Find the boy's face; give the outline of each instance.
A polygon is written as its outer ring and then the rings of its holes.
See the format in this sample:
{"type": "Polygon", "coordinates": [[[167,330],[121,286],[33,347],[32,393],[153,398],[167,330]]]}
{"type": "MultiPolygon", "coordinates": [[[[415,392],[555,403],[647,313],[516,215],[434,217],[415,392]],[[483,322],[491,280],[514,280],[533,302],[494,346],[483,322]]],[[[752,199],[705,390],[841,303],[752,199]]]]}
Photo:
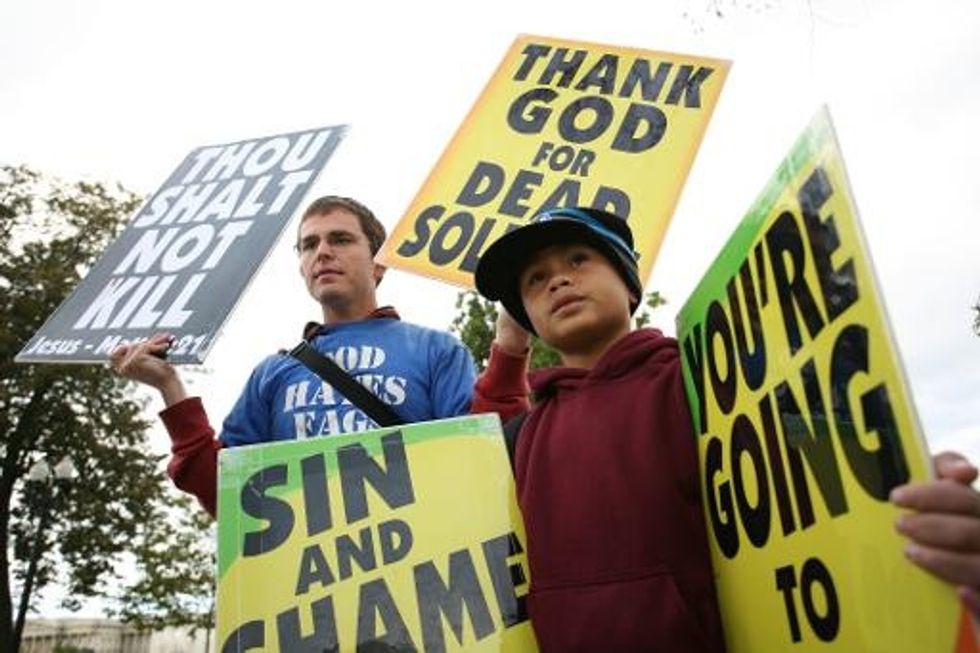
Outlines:
{"type": "Polygon", "coordinates": [[[372,297],[376,283],[383,271],[382,267],[374,263],[368,240],[361,227],[356,215],[342,207],[337,207],[324,214],[309,215],[301,224],[298,243],[300,262],[300,270],[311,296],[323,305],[337,302],[341,304],[358,303],[366,297],[372,297]]]}
{"type": "Polygon", "coordinates": [[[610,261],[589,245],[576,243],[554,245],[541,250],[532,256],[519,277],[520,290],[524,308],[539,337],[562,353],[581,351],[585,348],[611,344],[630,331],[630,305],[632,294],[610,261]]]}

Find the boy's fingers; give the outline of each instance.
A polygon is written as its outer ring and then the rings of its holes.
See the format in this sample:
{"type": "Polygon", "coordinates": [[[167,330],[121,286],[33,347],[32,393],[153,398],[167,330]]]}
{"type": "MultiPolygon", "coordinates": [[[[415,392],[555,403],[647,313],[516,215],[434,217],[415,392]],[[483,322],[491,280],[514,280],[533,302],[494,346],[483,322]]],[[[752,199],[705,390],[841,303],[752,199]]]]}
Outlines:
{"type": "Polygon", "coordinates": [[[948,551],[910,542],[905,547],[905,554],[911,561],[949,583],[956,585],[968,586],[975,589],[980,587],[980,562],[977,554],[968,554],[948,551]]]}
{"type": "Polygon", "coordinates": [[[961,455],[954,452],[943,452],[934,456],[933,460],[937,475],[941,479],[947,479],[956,481],[965,484],[969,484],[975,481],[978,475],[978,469],[965,458],[961,455]]]}
{"type": "Polygon", "coordinates": [[[891,492],[890,499],[897,506],[924,512],[933,512],[966,515],[974,517],[980,517],[980,495],[970,487],[950,480],[922,483],[912,483],[897,487],[891,492]]]}
{"type": "Polygon", "coordinates": [[[921,545],[968,553],[972,552],[976,557],[976,563],[980,568],[980,520],[969,516],[932,513],[914,513],[902,515],[896,522],[896,527],[899,532],[921,545]]]}

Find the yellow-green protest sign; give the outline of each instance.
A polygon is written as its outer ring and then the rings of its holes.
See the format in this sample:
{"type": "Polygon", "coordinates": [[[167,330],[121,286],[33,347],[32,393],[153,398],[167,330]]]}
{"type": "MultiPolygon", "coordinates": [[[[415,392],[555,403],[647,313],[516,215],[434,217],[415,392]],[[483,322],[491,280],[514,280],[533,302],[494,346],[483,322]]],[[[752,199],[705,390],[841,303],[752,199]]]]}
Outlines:
{"type": "Polygon", "coordinates": [[[903,555],[904,542],[893,526],[900,512],[887,501],[892,487],[931,476],[928,454],[889,327],[827,109],[823,109],[803,133],[679,314],[678,325],[686,387],[698,444],[706,512],[728,652],[841,650],[901,653],[977,651],[969,619],[950,588],[907,561],[903,555]]]}
{"type": "Polygon", "coordinates": [[[380,263],[472,288],[472,274],[481,253],[496,239],[547,208],[582,205],[604,209],[629,220],[636,242],[642,280],[648,275],[727,74],[729,61],[526,35],[518,37],[377,257],[380,263]]]}
{"type": "Polygon", "coordinates": [[[497,416],[482,415],[382,429],[358,434],[225,449],[219,459],[218,641],[223,653],[253,651],[353,651],[357,650],[531,652],[537,650],[525,607],[529,579],[523,527],[516,502],[513,479],[497,416]]]}

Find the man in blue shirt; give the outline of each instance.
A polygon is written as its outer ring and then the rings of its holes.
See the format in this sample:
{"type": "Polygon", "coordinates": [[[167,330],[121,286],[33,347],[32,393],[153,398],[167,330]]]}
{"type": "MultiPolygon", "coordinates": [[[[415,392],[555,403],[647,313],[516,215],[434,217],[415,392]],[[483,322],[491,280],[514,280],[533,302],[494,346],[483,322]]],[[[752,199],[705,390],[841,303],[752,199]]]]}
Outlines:
{"type": "MultiPolygon", "coordinates": [[[[297,242],[301,273],[310,294],[322,306],[323,324],[307,324],[303,337],[320,353],[329,357],[386,403],[406,422],[426,421],[468,413],[476,373],[470,354],[458,340],[446,333],[402,322],[392,307],[378,307],[375,290],[385,270],[373,260],[385,237],[384,227],[366,207],[351,198],[328,196],[316,200],[303,212],[297,242]]],[[[376,426],[363,412],[297,360],[284,354],[270,355],[255,368],[216,439],[198,397],[189,397],[174,367],[162,357],[170,344],[168,334],[158,334],[145,343],[118,348],[111,357],[114,368],[123,376],[157,388],[167,406],[160,414],[171,438],[173,455],[167,471],[178,487],[195,495],[208,512],[215,515],[216,453],[221,447],[362,431],[376,426]]]]}

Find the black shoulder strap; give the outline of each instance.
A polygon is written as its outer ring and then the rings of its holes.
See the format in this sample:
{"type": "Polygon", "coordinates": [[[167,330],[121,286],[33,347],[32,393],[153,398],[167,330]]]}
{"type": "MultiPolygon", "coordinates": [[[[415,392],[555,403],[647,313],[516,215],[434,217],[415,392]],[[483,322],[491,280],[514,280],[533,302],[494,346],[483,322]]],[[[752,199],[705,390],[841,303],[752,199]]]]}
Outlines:
{"type": "Polygon", "coordinates": [[[515,460],[518,435],[524,422],[530,411],[524,411],[507,421],[503,426],[503,433],[512,470],[515,468],[515,460]]]}
{"type": "Polygon", "coordinates": [[[384,427],[405,424],[403,420],[386,404],[364,386],[356,381],[344,370],[331,359],[319,353],[304,340],[287,353],[301,362],[321,378],[329,383],[376,423],[384,427]]]}

